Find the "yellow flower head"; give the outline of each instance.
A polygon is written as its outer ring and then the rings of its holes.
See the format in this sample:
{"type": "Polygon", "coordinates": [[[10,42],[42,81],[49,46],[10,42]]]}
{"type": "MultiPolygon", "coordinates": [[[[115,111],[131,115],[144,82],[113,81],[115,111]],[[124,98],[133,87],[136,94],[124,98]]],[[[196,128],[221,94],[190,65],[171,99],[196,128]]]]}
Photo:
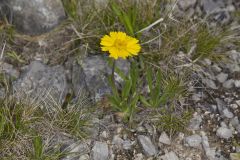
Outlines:
{"type": "Polygon", "coordinates": [[[110,32],[110,35],[106,35],[101,39],[101,43],[99,44],[103,45],[101,47],[102,51],[107,51],[110,53],[110,57],[114,57],[112,58],[117,59],[120,57],[124,59],[125,59],[130,56],[130,57],[136,55],[140,52],[141,47],[138,42],[139,42],[138,40],[134,38],[129,36],[122,32],[110,32]]]}

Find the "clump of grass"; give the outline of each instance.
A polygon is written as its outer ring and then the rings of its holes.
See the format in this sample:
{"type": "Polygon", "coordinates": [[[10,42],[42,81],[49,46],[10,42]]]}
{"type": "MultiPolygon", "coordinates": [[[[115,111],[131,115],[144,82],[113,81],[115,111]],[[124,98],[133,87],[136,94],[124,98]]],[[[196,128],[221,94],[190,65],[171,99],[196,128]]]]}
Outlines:
{"type": "Polygon", "coordinates": [[[47,147],[43,142],[43,140],[41,136],[38,135],[34,137],[32,141],[33,144],[32,153],[30,151],[30,155],[29,153],[28,158],[35,160],[53,160],[62,158],[66,155],[68,154],[66,153],[60,152],[60,148],[50,149],[52,150],[46,151],[47,147]]]}
{"type": "Polygon", "coordinates": [[[78,0],[62,0],[63,6],[64,4],[65,11],[70,18],[74,21],[75,20],[77,20],[78,16],[78,0]]]}
{"type": "Polygon", "coordinates": [[[214,53],[215,49],[221,44],[221,40],[222,40],[223,36],[222,34],[216,35],[211,34],[207,28],[205,27],[207,26],[200,26],[196,34],[196,48],[195,53],[192,58],[194,60],[201,58],[201,59],[208,58],[214,60],[214,58],[222,58],[219,55],[214,53]]]}
{"type": "Polygon", "coordinates": [[[84,138],[88,136],[88,132],[87,131],[90,126],[89,122],[91,117],[89,117],[92,112],[94,111],[94,107],[90,107],[91,103],[89,99],[83,96],[80,96],[78,100],[78,101],[73,104],[68,98],[68,102],[61,106],[62,105],[51,106],[50,110],[46,108],[43,110],[47,109],[46,112],[45,117],[47,118],[47,122],[45,123],[49,123],[53,125],[52,127],[55,131],[59,131],[65,133],[66,133],[80,139],[84,138]]]}
{"type": "Polygon", "coordinates": [[[27,150],[29,147],[27,144],[30,140],[34,132],[33,123],[37,123],[35,122],[39,120],[39,110],[30,105],[25,104],[24,102],[20,102],[13,98],[9,96],[4,99],[0,99],[0,152],[0,156],[5,157],[17,156],[19,154],[26,154],[27,150]]]}
{"type": "Polygon", "coordinates": [[[171,102],[171,103],[176,101],[181,97],[183,97],[186,93],[186,85],[184,80],[181,76],[173,74],[168,74],[170,73],[164,74],[159,67],[155,73],[155,69],[152,69],[148,68],[146,72],[146,77],[149,90],[149,94],[140,96],[141,101],[144,105],[148,107],[159,108],[159,107],[171,102]]]}
{"type": "Polygon", "coordinates": [[[36,104],[29,100],[25,99],[24,100],[19,98],[17,100],[13,95],[9,94],[3,99],[0,99],[0,157],[8,159],[57,159],[64,156],[67,153],[60,153],[60,149],[52,149],[46,145],[42,138],[43,136],[45,140],[54,135],[58,132],[66,133],[76,138],[84,138],[87,134],[85,131],[86,126],[88,125],[89,115],[92,111],[82,109],[86,107],[87,103],[83,102],[83,99],[79,98],[79,101],[73,105],[67,104],[65,108],[66,109],[62,109],[60,104],[58,107],[48,106],[51,109],[47,110],[47,106],[36,104]],[[57,107],[60,110],[56,110],[57,107]]]}
{"type": "Polygon", "coordinates": [[[161,110],[159,115],[157,115],[158,120],[156,121],[155,122],[159,130],[167,132],[167,133],[172,136],[173,135],[176,133],[180,132],[184,132],[192,116],[192,112],[187,110],[178,113],[175,111],[174,111],[173,107],[170,107],[170,109],[163,109],[161,110]]]}

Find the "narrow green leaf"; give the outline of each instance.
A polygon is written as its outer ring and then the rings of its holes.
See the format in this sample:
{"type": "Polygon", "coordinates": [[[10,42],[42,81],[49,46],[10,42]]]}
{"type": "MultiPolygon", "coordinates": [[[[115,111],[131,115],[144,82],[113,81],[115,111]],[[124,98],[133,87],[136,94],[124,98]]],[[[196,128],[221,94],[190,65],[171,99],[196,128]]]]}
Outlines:
{"type": "Polygon", "coordinates": [[[114,96],[118,99],[120,99],[118,91],[114,83],[116,82],[113,82],[112,78],[110,75],[108,78],[108,81],[110,85],[114,96]]]}
{"type": "Polygon", "coordinates": [[[153,88],[153,84],[152,71],[149,67],[147,70],[146,76],[147,82],[150,90],[150,94],[152,92],[153,88]]]}
{"type": "Polygon", "coordinates": [[[43,144],[41,136],[37,136],[35,137],[34,137],[33,141],[34,153],[34,157],[37,159],[41,159],[42,158],[43,150],[43,144]]]}
{"type": "Polygon", "coordinates": [[[123,12],[123,16],[125,27],[129,33],[130,34],[132,35],[130,36],[134,36],[134,32],[133,28],[132,23],[128,14],[124,13],[123,12]]]}
{"type": "Polygon", "coordinates": [[[4,131],[4,128],[6,121],[5,117],[3,117],[5,116],[1,114],[0,117],[0,135],[1,137],[4,131]]]}
{"type": "Polygon", "coordinates": [[[150,102],[149,104],[145,97],[141,96],[140,95],[140,100],[145,106],[150,107],[151,107],[151,106],[150,102]]]}
{"type": "Polygon", "coordinates": [[[122,104],[120,104],[121,102],[117,99],[115,98],[117,97],[112,96],[108,96],[108,99],[112,106],[113,107],[117,110],[120,111],[122,111],[122,109],[120,105],[122,104]]]}
{"type": "Polygon", "coordinates": [[[122,90],[122,97],[123,101],[124,99],[128,98],[128,97],[130,93],[132,84],[131,80],[126,80],[124,86],[122,90]]]}
{"type": "Polygon", "coordinates": [[[131,88],[132,93],[136,92],[137,86],[137,82],[139,78],[139,70],[137,65],[135,65],[137,64],[133,62],[131,65],[130,73],[130,77],[132,82],[132,90],[131,88]]]}

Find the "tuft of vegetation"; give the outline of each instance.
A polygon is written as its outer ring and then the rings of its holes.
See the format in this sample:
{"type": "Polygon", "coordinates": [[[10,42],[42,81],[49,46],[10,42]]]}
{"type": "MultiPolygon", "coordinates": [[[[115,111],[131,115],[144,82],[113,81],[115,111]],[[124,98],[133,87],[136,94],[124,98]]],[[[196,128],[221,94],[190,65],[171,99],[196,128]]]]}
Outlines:
{"type": "Polygon", "coordinates": [[[115,111],[119,112],[118,116],[119,115],[125,122],[131,122],[133,121],[133,117],[137,109],[137,105],[139,98],[138,90],[137,89],[138,85],[139,73],[138,66],[135,64],[137,63],[132,63],[130,69],[129,75],[125,76],[120,70],[117,71],[121,77],[124,81],[124,83],[120,89],[120,92],[118,89],[115,84],[114,79],[113,81],[112,77],[109,77],[109,84],[111,85],[112,91],[112,95],[109,95],[108,98],[110,102],[111,105],[115,111]]]}
{"type": "Polygon", "coordinates": [[[156,108],[165,105],[169,102],[173,102],[178,100],[178,98],[182,96],[186,93],[186,89],[184,80],[178,76],[174,75],[164,75],[161,70],[162,69],[157,69],[157,70],[154,74],[154,69],[148,68],[147,70],[146,77],[149,90],[149,95],[143,95],[140,97],[141,101],[145,106],[150,107],[156,108]],[[156,75],[155,77],[153,76],[156,75]]]}
{"type": "Polygon", "coordinates": [[[175,110],[174,112],[174,107],[170,107],[170,109],[163,109],[161,110],[159,115],[157,115],[157,119],[155,122],[159,130],[167,132],[168,134],[172,136],[173,135],[176,133],[180,132],[184,132],[185,131],[188,124],[192,116],[192,112],[187,110],[177,113],[175,110]]]}
{"type": "Polygon", "coordinates": [[[220,57],[223,55],[215,54],[214,52],[217,47],[221,44],[221,41],[223,37],[223,35],[212,35],[209,31],[205,26],[201,26],[203,27],[199,27],[197,32],[196,35],[196,48],[195,53],[192,58],[193,60],[200,59],[208,58],[214,60],[214,59],[218,60],[222,58],[220,57]]]}
{"type": "Polygon", "coordinates": [[[10,95],[7,95],[4,99],[0,99],[0,156],[4,159],[20,159],[53,160],[58,159],[65,156],[68,153],[62,152],[60,154],[60,148],[51,149],[51,147],[46,145],[45,140],[44,142],[43,137],[48,138],[59,132],[69,134],[74,137],[81,139],[87,136],[87,131],[89,116],[90,111],[87,110],[85,111],[82,109],[88,104],[82,101],[74,105],[69,104],[65,110],[61,109],[61,107],[57,107],[52,106],[51,110],[46,110],[46,106],[42,106],[36,105],[25,100],[17,99],[10,95]],[[59,110],[55,109],[59,108],[59,110]]]}
{"type": "Polygon", "coordinates": [[[6,97],[8,98],[2,99],[0,101],[0,152],[0,156],[3,157],[13,157],[18,155],[19,154],[26,154],[29,147],[27,143],[29,143],[30,137],[33,136],[34,130],[34,125],[32,124],[38,123],[36,122],[40,120],[39,113],[40,115],[39,109],[30,105],[26,104],[11,97],[6,97]]]}
{"type": "Polygon", "coordinates": [[[43,140],[41,136],[38,135],[34,137],[32,141],[33,145],[32,155],[31,153],[28,157],[29,158],[33,160],[54,160],[63,158],[64,156],[68,154],[69,153],[60,152],[60,148],[59,147],[57,148],[52,149],[48,151],[46,149],[46,145],[44,145],[43,140]]]}

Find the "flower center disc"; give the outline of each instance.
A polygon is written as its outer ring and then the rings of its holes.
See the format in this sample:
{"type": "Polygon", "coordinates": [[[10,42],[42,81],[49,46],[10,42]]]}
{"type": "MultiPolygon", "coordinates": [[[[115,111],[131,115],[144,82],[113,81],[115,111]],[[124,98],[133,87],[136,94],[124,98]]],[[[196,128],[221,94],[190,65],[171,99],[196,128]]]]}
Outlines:
{"type": "Polygon", "coordinates": [[[119,40],[115,41],[115,44],[114,44],[116,48],[121,49],[125,48],[127,43],[123,41],[119,40]]]}

